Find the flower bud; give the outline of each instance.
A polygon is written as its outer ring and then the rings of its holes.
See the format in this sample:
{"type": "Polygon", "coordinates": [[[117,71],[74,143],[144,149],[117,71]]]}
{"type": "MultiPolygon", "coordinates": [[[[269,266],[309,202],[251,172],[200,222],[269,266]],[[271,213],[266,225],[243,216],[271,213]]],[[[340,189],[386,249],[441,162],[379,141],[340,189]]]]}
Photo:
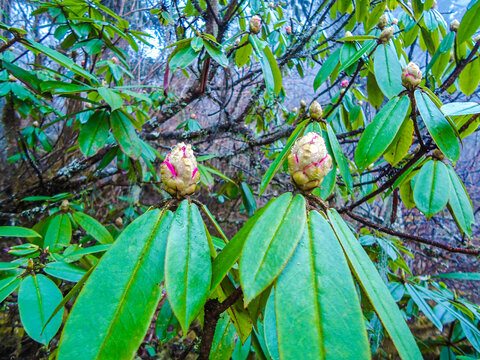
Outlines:
{"type": "Polygon", "coordinates": [[[450,29],[451,31],[456,32],[458,29],[460,24],[458,20],[457,21],[456,19],[452,21],[450,25],[450,29]]]}
{"type": "Polygon", "coordinates": [[[301,107],[304,108],[305,108],[307,104],[306,104],[305,100],[301,100],[300,103],[301,107]]]}
{"type": "Polygon", "coordinates": [[[380,16],[382,17],[380,17],[377,25],[380,30],[383,30],[388,24],[388,18],[386,13],[385,13],[380,16]]]}
{"type": "Polygon", "coordinates": [[[385,44],[386,43],[391,39],[393,38],[394,31],[394,27],[393,26],[389,26],[384,29],[380,35],[379,39],[380,39],[381,42],[385,44]]]}
{"type": "Polygon", "coordinates": [[[392,24],[394,25],[398,25],[398,19],[397,18],[393,18],[392,20],[392,24]]]}
{"type": "Polygon", "coordinates": [[[410,62],[407,66],[407,67],[403,69],[401,77],[402,79],[402,83],[406,88],[411,89],[415,88],[418,84],[419,85],[422,79],[422,73],[419,68],[417,64],[410,62]]]}
{"type": "Polygon", "coordinates": [[[345,88],[349,86],[349,81],[345,79],[346,80],[342,80],[341,85],[344,89],[345,88]]]}
{"type": "Polygon", "coordinates": [[[195,119],[197,118],[197,115],[194,113],[193,112],[190,116],[190,118],[195,119]]]}
{"type": "Polygon", "coordinates": [[[14,75],[10,74],[8,77],[8,81],[11,82],[16,82],[17,80],[17,79],[14,75]]]}
{"type": "Polygon", "coordinates": [[[298,112],[298,108],[296,107],[295,106],[292,110],[293,113],[297,113],[298,112]]]}
{"type": "Polygon", "coordinates": [[[170,194],[179,198],[192,194],[195,192],[200,176],[197,166],[197,162],[190,144],[187,145],[182,142],[176,145],[170,153],[166,157],[161,166],[161,179],[165,186],[165,190],[170,194]]]}
{"type": "Polygon", "coordinates": [[[272,2],[269,3],[269,8],[274,9],[275,8],[275,4],[272,2]]]}
{"type": "Polygon", "coordinates": [[[286,33],[290,35],[291,33],[292,35],[292,30],[291,26],[287,25],[289,26],[286,26],[286,33]]]}
{"type": "Polygon", "coordinates": [[[69,201],[67,200],[63,200],[60,207],[60,210],[65,212],[68,211],[69,207],[69,201]]]}
{"type": "Polygon", "coordinates": [[[114,56],[115,57],[112,57],[111,61],[116,64],[117,62],[118,64],[119,60],[118,58],[114,56]]]}
{"type": "Polygon", "coordinates": [[[251,18],[249,22],[250,30],[250,32],[254,34],[258,34],[259,33],[261,29],[261,25],[262,21],[260,17],[256,15],[252,17],[251,18]]]}
{"type": "Polygon", "coordinates": [[[121,217],[117,217],[115,220],[115,224],[118,228],[122,228],[123,226],[123,219],[121,217]]]}
{"type": "Polygon", "coordinates": [[[315,120],[317,120],[321,119],[323,112],[323,111],[320,104],[316,101],[313,101],[309,109],[310,117],[315,120]]]}
{"type": "Polygon", "coordinates": [[[364,101],[360,100],[356,103],[360,106],[363,106],[363,102],[364,101]]]}
{"type": "Polygon", "coordinates": [[[344,36],[345,38],[352,37],[352,33],[350,31],[346,31],[344,36]]]}
{"type": "Polygon", "coordinates": [[[441,161],[445,159],[445,156],[439,149],[435,149],[433,152],[433,157],[441,161]]]}
{"type": "Polygon", "coordinates": [[[288,157],[288,171],[292,178],[292,183],[301,190],[306,191],[310,191],[319,186],[332,167],[332,159],[327,150],[324,139],[318,134],[314,132],[310,132],[298,139],[292,147],[290,155],[288,157]]]}
{"type": "Polygon", "coordinates": [[[241,40],[239,39],[241,38],[237,38],[235,41],[235,44],[238,45],[239,45],[241,40]]]}
{"type": "Polygon", "coordinates": [[[39,121],[33,121],[32,126],[36,128],[38,128],[40,126],[38,122],[39,121]]]}
{"type": "Polygon", "coordinates": [[[345,93],[345,89],[343,87],[340,91],[340,94],[344,94],[345,93]]]}

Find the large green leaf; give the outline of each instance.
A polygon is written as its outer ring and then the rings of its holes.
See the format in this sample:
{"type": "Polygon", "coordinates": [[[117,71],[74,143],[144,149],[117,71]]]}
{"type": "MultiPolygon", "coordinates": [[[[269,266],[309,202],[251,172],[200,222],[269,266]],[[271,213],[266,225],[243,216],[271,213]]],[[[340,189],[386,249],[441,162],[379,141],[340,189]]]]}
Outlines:
{"type": "Polygon", "coordinates": [[[230,321],[228,314],[225,311],[220,317],[220,318],[215,329],[214,337],[212,342],[212,346],[209,358],[209,360],[228,360],[230,359],[235,347],[235,342],[237,338],[234,325],[230,321]]]}
{"type": "Polygon", "coordinates": [[[214,291],[237,261],[243,249],[244,243],[252,228],[258,219],[268,207],[275,199],[271,199],[266,205],[261,208],[250,218],[247,221],[222,250],[214,260],[212,264],[212,274],[211,291],[214,291]]]}
{"type": "Polygon", "coordinates": [[[460,152],[459,144],[454,131],[449,122],[428,95],[419,90],[415,91],[415,97],[419,112],[430,134],[440,149],[450,160],[455,161],[458,159],[460,152]]]}
{"type": "Polygon", "coordinates": [[[376,160],[387,150],[389,146],[394,140],[403,123],[409,109],[410,103],[408,97],[395,97],[388,102],[376,115],[372,121],[365,129],[361,137],[355,152],[355,162],[360,169],[364,169],[376,160]]]}
{"type": "Polygon", "coordinates": [[[429,161],[424,164],[419,172],[413,180],[414,185],[413,190],[413,196],[417,208],[429,218],[443,209],[447,204],[449,198],[450,186],[449,174],[447,168],[443,162],[439,161],[429,161]]]}
{"type": "Polygon", "coordinates": [[[210,291],[211,277],[211,262],[208,242],[204,224],[196,204],[190,204],[188,200],[184,200],[179,206],[175,214],[168,236],[165,269],[165,283],[169,302],[185,333],[187,332],[191,323],[199,313],[205,303],[210,291]]]}
{"type": "Polygon", "coordinates": [[[457,224],[462,233],[466,233],[470,237],[473,230],[471,226],[475,221],[472,204],[464,186],[455,171],[451,166],[447,166],[450,184],[450,189],[448,201],[449,209],[457,224]]]}
{"type": "Polygon", "coordinates": [[[132,359],[147,331],[161,295],[161,284],[164,278],[164,264],[167,235],[173,216],[169,211],[165,213],[155,209],[144,214],[131,223],[121,234],[106,254],[102,258],[86,283],[73,307],[62,334],[57,359],[83,359],[87,360],[98,359],[132,359]]]}
{"type": "Polygon", "coordinates": [[[300,195],[295,196],[292,201],[292,193],[286,193],[275,200],[254,224],[245,241],[239,264],[240,277],[246,305],[270,285],[281,272],[292,255],[303,232],[306,221],[305,199],[300,195]]]}
{"type": "Polygon", "coordinates": [[[395,51],[389,44],[384,45],[380,44],[374,54],[374,66],[375,76],[379,87],[388,98],[391,98],[399,93],[403,90],[402,82],[401,78],[402,68],[395,51]]]}
{"type": "Polygon", "coordinates": [[[219,64],[224,67],[228,67],[228,59],[221,49],[216,47],[216,46],[211,44],[208,40],[204,39],[203,40],[203,45],[204,45],[207,52],[210,56],[212,58],[219,64]]]}
{"type": "Polygon", "coordinates": [[[109,125],[104,112],[95,112],[81,128],[78,139],[80,149],[84,155],[88,157],[96,154],[105,144],[108,138],[109,132],[109,125]]]}
{"type": "Polygon", "coordinates": [[[279,360],[280,358],[278,346],[277,327],[275,309],[275,291],[273,287],[265,307],[265,311],[263,323],[264,329],[264,338],[266,347],[270,355],[273,360],[279,360]]]}
{"type": "Polygon", "coordinates": [[[33,276],[27,276],[20,285],[18,296],[18,302],[21,321],[28,335],[37,342],[47,345],[57,332],[62,322],[63,309],[54,316],[54,317],[44,329],[43,328],[46,322],[57,306],[63,299],[62,293],[52,281],[43,275],[37,275],[33,276]]]}
{"type": "Polygon", "coordinates": [[[129,156],[136,159],[140,156],[141,150],[141,145],[140,140],[129,118],[120,110],[116,110],[111,113],[111,124],[114,136],[123,151],[129,156]]]}
{"type": "Polygon", "coordinates": [[[263,50],[265,56],[269,64],[274,80],[274,94],[278,95],[280,92],[282,88],[282,76],[276,60],[271,50],[267,45],[263,50]]]}
{"type": "Polygon", "coordinates": [[[97,90],[99,94],[103,99],[110,107],[112,111],[116,110],[123,106],[123,101],[120,95],[111,89],[106,87],[99,87],[97,90]]]}
{"type": "Polygon", "coordinates": [[[400,356],[404,360],[421,360],[422,356],[413,336],[405,321],[403,316],[378,272],[368,255],[338,213],[334,210],[329,210],[329,217],[338,238],[341,244],[353,273],[376,312],[384,327],[390,336],[400,356]]]}
{"type": "Polygon", "coordinates": [[[82,279],[86,272],[84,269],[75,265],[59,261],[61,262],[51,262],[46,265],[43,269],[47,274],[57,278],[72,282],[76,282],[82,279]]]}
{"type": "Polygon", "coordinates": [[[22,227],[14,226],[0,226],[0,237],[36,237],[41,238],[41,235],[39,234],[35,231],[31,229],[22,227]]]}
{"type": "Polygon", "coordinates": [[[398,132],[396,137],[386,150],[384,154],[385,159],[393,166],[397,165],[407,154],[413,141],[413,137],[414,127],[412,119],[407,119],[402,125],[398,132]]]}
{"type": "Polygon", "coordinates": [[[308,122],[309,121],[301,122],[290,136],[288,140],[286,145],[280,154],[278,154],[274,161],[269,167],[262,178],[260,186],[260,196],[264,192],[275,174],[280,168],[287,157],[289,153],[291,148],[298,137],[302,134],[304,129],[308,122]]]}
{"type": "Polygon", "coordinates": [[[50,251],[60,249],[62,245],[68,245],[71,239],[72,233],[71,223],[69,218],[67,214],[59,214],[54,217],[49,221],[47,230],[46,230],[44,242],[44,248],[49,247],[50,251]]]}
{"type": "Polygon", "coordinates": [[[314,80],[314,89],[315,91],[326,81],[333,71],[339,64],[340,49],[338,49],[331,54],[330,54],[322,65],[314,80]]]}
{"type": "Polygon", "coordinates": [[[73,219],[84,229],[86,233],[90,235],[94,238],[101,244],[106,244],[113,243],[113,239],[111,235],[105,227],[99,222],[95,219],[84,213],[80,212],[75,212],[73,215],[73,219]]]}
{"type": "Polygon", "coordinates": [[[467,10],[460,23],[457,33],[457,41],[459,45],[465,41],[467,41],[470,37],[476,33],[480,26],[480,16],[478,15],[480,12],[480,0],[472,0],[467,7],[467,10]]]}
{"type": "Polygon", "coordinates": [[[17,278],[17,276],[8,276],[8,277],[0,279],[0,303],[12,293],[20,284],[22,280],[21,278],[17,278]]]}
{"type": "Polygon", "coordinates": [[[459,77],[459,86],[461,91],[467,96],[473,94],[478,87],[480,80],[480,61],[478,57],[477,59],[468,63],[460,74],[459,77]]]}
{"type": "Polygon", "coordinates": [[[331,155],[332,155],[334,160],[340,171],[340,173],[346,185],[347,189],[351,192],[353,191],[353,179],[350,170],[349,164],[342,150],[335,133],[331,125],[327,123],[327,134],[328,142],[332,151],[331,155]]]}
{"type": "Polygon", "coordinates": [[[299,348],[304,358],[333,360],[342,359],[370,359],[370,351],[362,312],[350,270],[340,245],[329,223],[316,210],[309,213],[308,224],[294,254],[277,281],[275,299],[279,351],[281,359],[299,359],[299,348]]]}

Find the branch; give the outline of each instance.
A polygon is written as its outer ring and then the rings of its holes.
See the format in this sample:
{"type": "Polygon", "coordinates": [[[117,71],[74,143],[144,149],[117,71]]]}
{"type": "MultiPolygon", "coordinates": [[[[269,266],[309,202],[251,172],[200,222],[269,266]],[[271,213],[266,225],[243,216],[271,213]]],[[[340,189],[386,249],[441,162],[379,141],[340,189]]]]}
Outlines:
{"type": "Polygon", "coordinates": [[[474,249],[459,248],[450,246],[433,240],[427,239],[421,237],[400,232],[393,230],[378,224],[373,223],[357,215],[350,211],[346,211],[346,215],[355,220],[369,227],[387,234],[408,240],[417,242],[425,244],[446,250],[450,252],[477,256],[480,255],[480,250],[474,249]]]}

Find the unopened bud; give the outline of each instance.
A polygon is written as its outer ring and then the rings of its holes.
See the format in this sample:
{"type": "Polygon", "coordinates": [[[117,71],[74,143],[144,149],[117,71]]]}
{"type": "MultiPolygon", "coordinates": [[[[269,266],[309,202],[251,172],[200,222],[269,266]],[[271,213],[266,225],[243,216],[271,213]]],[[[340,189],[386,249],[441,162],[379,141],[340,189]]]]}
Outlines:
{"type": "Polygon", "coordinates": [[[380,17],[377,25],[380,30],[383,30],[388,24],[388,18],[386,13],[385,13],[380,16],[382,17],[380,17]]]}
{"type": "Polygon", "coordinates": [[[118,228],[122,228],[123,226],[123,219],[121,217],[117,217],[115,220],[115,224],[118,228]]]}
{"type": "Polygon", "coordinates": [[[236,38],[235,43],[237,45],[239,45],[241,40],[239,39],[241,38],[236,38]]]}
{"type": "Polygon", "coordinates": [[[419,85],[422,79],[422,73],[419,68],[417,64],[410,62],[407,66],[407,67],[403,69],[401,77],[402,79],[402,83],[405,87],[409,89],[413,89],[418,85],[419,85]]]}
{"type": "Polygon", "coordinates": [[[445,155],[438,149],[435,149],[433,152],[433,156],[434,158],[439,160],[441,161],[445,159],[445,155]]]}
{"type": "Polygon", "coordinates": [[[321,184],[324,178],[332,168],[332,159],[327,150],[324,139],[318,134],[314,132],[310,132],[298,139],[292,147],[290,155],[288,157],[288,171],[292,178],[292,183],[301,190],[306,191],[310,191],[321,184]]]}
{"type": "Polygon", "coordinates": [[[340,90],[340,94],[344,94],[345,92],[345,88],[343,88],[340,90]]]}
{"type": "Polygon", "coordinates": [[[11,82],[16,82],[18,80],[14,75],[10,74],[8,77],[8,81],[11,82]]]}
{"type": "Polygon", "coordinates": [[[291,26],[287,25],[289,26],[286,26],[286,33],[290,35],[291,33],[292,35],[292,30],[291,26]]]}
{"type": "Polygon", "coordinates": [[[301,107],[304,108],[308,105],[306,103],[305,100],[301,100],[300,103],[301,107]]]}
{"type": "Polygon", "coordinates": [[[67,200],[63,200],[60,207],[60,210],[65,212],[68,211],[69,207],[69,201],[67,200]]]}
{"type": "Polygon", "coordinates": [[[394,27],[393,26],[389,26],[384,29],[380,35],[379,39],[380,39],[381,42],[385,44],[386,43],[391,39],[393,38],[394,31],[394,27]]]}
{"type": "Polygon", "coordinates": [[[313,101],[309,109],[309,112],[310,116],[313,120],[317,120],[321,119],[323,112],[321,106],[317,101],[313,101]]]}
{"type": "Polygon", "coordinates": [[[197,167],[197,162],[190,144],[178,143],[166,157],[161,166],[161,179],[165,186],[165,190],[170,194],[179,198],[192,194],[196,191],[197,184],[200,178],[200,174],[197,167]]]}
{"type": "Polygon", "coordinates": [[[458,20],[457,21],[456,19],[452,21],[450,25],[450,29],[451,31],[456,32],[458,29],[460,24],[458,20]]]}
{"type": "Polygon", "coordinates": [[[392,20],[392,24],[395,25],[399,24],[398,23],[398,19],[397,18],[393,18],[392,20]]]}
{"type": "Polygon", "coordinates": [[[115,57],[112,57],[111,61],[116,64],[117,62],[118,64],[119,60],[118,58],[114,56],[115,57]]]}
{"type": "Polygon", "coordinates": [[[15,47],[13,46],[11,46],[7,49],[10,51],[14,51],[15,49],[15,47]]]}
{"type": "Polygon", "coordinates": [[[36,128],[38,128],[40,126],[38,122],[39,121],[33,121],[32,126],[36,128]]]}
{"type": "Polygon", "coordinates": [[[196,119],[197,117],[198,116],[194,113],[193,113],[189,116],[193,119],[196,119]]]}
{"type": "Polygon", "coordinates": [[[356,103],[360,106],[363,106],[363,102],[364,101],[360,100],[356,103]]]}
{"type": "Polygon", "coordinates": [[[350,31],[346,31],[344,36],[345,38],[352,37],[352,33],[350,31]]]}
{"type": "Polygon", "coordinates": [[[275,8],[275,4],[272,2],[269,3],[269,8],[274,9],[275,8]]]}
{"type": "Polygon", "coordinates": [[[346,80],[342,80],[341,85],[344,89],[345,88],[349,86],[349,81],[345,79],[346,80]]]}
{"type": "Polygon", "coordinates": [[[256,15],[252,17],[251,18],[249,22],[250,30],[250,32],[254,34],[258,34],[260,32],[261,28],[262,21],[260,17],[256,15]]]}
{"type": "Polygon", "coordinates": [[[298,112],[298,108],[296,107],[295,106],[292,110],[293,113],[297,113],[298,112]]]}

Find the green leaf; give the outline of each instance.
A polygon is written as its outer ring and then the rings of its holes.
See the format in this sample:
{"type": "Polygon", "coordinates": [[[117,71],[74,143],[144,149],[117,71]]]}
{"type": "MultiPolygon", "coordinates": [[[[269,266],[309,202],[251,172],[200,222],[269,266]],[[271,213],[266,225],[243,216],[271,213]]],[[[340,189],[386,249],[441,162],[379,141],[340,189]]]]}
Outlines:
{"type": "Polygon", "coordinates": [[[292,199],[292,193],[285,193],[272,203],[253,226],[245,241],[239,264],[240,281],[243,291],[246,305],[270,285],[281,272],[292,255],[303,232],[306,221],[305,199],[299,194],[292,199]]]}
{"type": "Polygon", "coordinates": [[[349,164],[345,157],[343,153],[340,145],[333,129],[330,124],[327,124],[327,133],[328,141],[332,150],[334,160],[340,170],[340,173],[345,182],[347,188],[351,193],[353,190],[353,179],[349,168],[349,164]]]}
{"type": "Polygon", "coordinates": [[[382,104],[383,102],[384,96],[382,92],[379,87],[374,74],[371,72],[368,73],[367,82],[367,91],[368,99],[372,106],[378,109],[382,104]]]}
{"type": "Polygon", "coordinates": [[[298,359],[298,352],[301,348],[305,358],[330,360],[345,359],[370,359],[370,351],[363,316],[353,280],[345,256],[332,228],[322,215],[315,211],[309,213],[308,224],[294,254],[277,281],[275,297],[275,305],[277,318],[278,342],[281,359],[298,359]]]}
{"type": "Polygon", "coordinates": [[[472,224],[475,223],[475,219],[472,204],[464,186],[453,168],[449,165],[447,166],[450,184],[450,189],[448,201],[449,209],[457,224],[457,225],[461,232],[471,236],[472,232],[472,224]]]}
{"type": "Polygon", "coordinates": [[[36,237],[41,238],[41,235],[39,234],[35,231],[34,230],[23,227],[13,226],[0,226],[0,237],[36,237]]]}
{"type": "Polygon", "coordinates": [[[22,279],[16,276],[9,276],[0,280],[0,304],[4,300],[14,291],[15,291],[22,281],[22,279]]]}
{"type": "Polygon", "coordinates": [[[220,317],[220,318],[215,329],[214,337],[212,342],[212,346],[209,358],[209,360],[228,360],[230,359],[235,347],[235,341],[237,337],[233,323],[231,323],[228,315],[225,311],[220,317]]]}
{"type": "Polygon", "coordinates": [[[447,168],[443,162],[439,161],[429,161],[424,164],[414,179],[413,195],[417,208],[429,218],[443,209],[448,202],[450,189],[450,182],[447,168]]]}
{"type": "Polygon", "coordinates": [[[0,271],[10,270],[18,268],[21,264],[17,263],[5,262],[0,262],[0,271]]]}
{"type": "Polygon", "coordinates": [[[264,326],[264,335],[266,347],[272,359],[279,360],[280,358],[278,346],[277,331],[277,327],[275,309],[275,291],[273,287],[265,307],[265,312],[263,324],[264,326]]]}
{"type": "Polygon", "coordinates": [[[480,1],[476,0],[472,0],[467,7],[467,10],[460,23],[457,33],[457,42],[459,45],[468,40],[472,36],[476,33],[480,26],[480,16],[477,15],[480,13],[480,1]]]}
{"type": "Polygon", "coordinates": [[[115,138],[120,146],[123,152],[134,159],[138,159],[141,153],[141,144],[138,136],[129,118],[120,110],[116,110],[111,113],[111,123],[113,134],[115,138]]]}
{"type": "Polygon", "coordinates": [[[332,73],[335,68],[339,63],[340,53],[340,49],[338,49],[328,56],[317,74],[314,80],[314,90],[316,91],[328,78],[332,73]]]}
{"type": "Polygon", "coordinates": [[[20,285],[18,296],[18,302],[20,318],[27,334],[34,340],[43,344],[47,345],[57,332],[62,322],[63,310],[57,313],[55,316],[43,330],[43,328],[47,320],[54,310],[57,305],[61,302],[63,298],[62,294],[55,284],[49,279],[43,275],[37,275],[33,276],[27,276],[20,285]]]}
{"type": "Polygon", "coordinates": [[[304,129],[308,122],[309,121],[305,121],[300,123],[290,136],[288,140],[286,145],[282,151],[275,159],[263,176],[260,185],[260,196],[264,192],[275,174],[281,167],[287,157],[289,153],[291,148],[298,137],[302,134],[304,129]]]}
{"type": "Polygon", "coordinates": [[[99,222],[95,219],[84,213],[80,212],[74,212],[73,215],[73,219],[84,229],[86,233],[90,235],[94,238],[101,244],[108,244],[113,243],[113,239],[111,235],[105,227],[99,222]]]}
{"type": "Polygon", "coordinates": [[[269,64],[274,80],[274,86],[273,93],[277,95],[279,94],[282,88],[282,76],[276,60],[271,50],[267,45],[263,50],[263,52],[269,64]]]}
{"type": "Polygon", "coordinates": [[[60,249],[64,246],[68,245],[70,242],[72,234],[71,222],[67,214],[60,214],[55,216],[49,221],[45,236],[43,247],[44,249],[49,247],[50,251],[60,249]]]}
{"type": "Polygon", "coordinates": [[[395,51],[387,44],[380,44],[374,54],[374,66],[375,76],[379,87],[386,96],[390,99],[399,93],[403,90],[402,82],[401,78],[402,68],[395,51]]]}
{"type": "Polygon", "coordinates": [[[459,86],[461,91],[467,96],[469,96],[474,93],[478,86],[480,82],[480,61],[478,57],[477,59],[468,63],[462,71],[459,76],[459,86]]]}
{"type": "Polygon", "coordinates": [[[480,273],[464,273],[461,272],[457,273],[445,273],[434,275],[432,275],[432,278],[450,279],[463,280],[480,281],[480,273]]]}
{"type": "Polygon", "coordinates": [[[376,115],[372,121],[365,129],[361,137],[355,152],[355,162],[360,169],[364,169],[368,166],[373,163],[386,151],[397,135],[401,127],[408,112],[410,104],[408,97],[396,97],[390,100],[376,115]]]}
{"type": "Polygon", "coordinates": [[[185,333],[187,332],[190,325],[202,309],[209,295],[211,279],[211,261],[207,237],[204,224],[196,204],[190,204],[188,200],[184,200],[177,209],[169,233],[166,253],[165,272],[165,283],[169,302],[185,333]]]}
{"type": "Polygon", "coordinates": [[[214,260],[212,264],[212,274],[211,291],[213,294],[214,291],[237,261],[242,251],[246,239],[250,233],[254,224],[256,223],[258,219],[273,202],[276,199],[271,199],[266,205],[261,208],[250,218],[247,221],[222,250],[214,260]]]}
{"type": "Polygon", "coordinates": [[[203,43],[207,52],[210,56],[212,58],[219,64],[224,67],[228,67],[229,63],[228,64],[228,59],[224,53],[220,49],[213,45],[208,41],[204,39],[203,38],[203,43]]]}
{"type": "Polygon", "coordinates": [[[385,329],[390,336],[400,356],[404,360],[421,360],[422,356],[413,336],[405,321],[403,316],[389,291],[369,257],[353,234],[338,213],[334,210],[329,210],[329,217],[335,232],[341,244],[354,275],[375,310],[385,329]]]}
{"type": "Polygon", "coordinates": [[[438,319],[433,310],[420,293],[416,289],[415,287],[408,283],[405,283],[405,287],[412,299],[419,308],[428,319],[441,331],[443,331],[443,327],[442,322],[438,319]]]}
{"type": "Polygon", "coordinates": [[[469,115],[476,114],[480,113],[480,105],[474,102],[455,102],[453,103],[445,104],[441,107],[441,111],[443,112],[445,116],[454,116],[469,115]]]}
{"type": "Polygon", "coordinates": [[[414,127],[412,119],[408,119],[404,121],[395,138],[392,142],[387,149],[384,154],[385,159],[393,166],[397,165],[407,154],[413,141],[413,137],[414,127]]]}
{"type": "Polygon", "coordinates": [[[257,205],[255,199],[255,198],[250,187],[246,182],[242,181],[241,186],[240,184],[240,189],[244,206],[247,211],[247,212],[250,217],[254,214],[257,209],[257,205]]]}
{"type": "Polygon", "coordinates": [[[47,274],[60,279],[72,282],[76,282],[80,280],[84,276],[86,272],[83,268],[70,264],[63,262],[49,262],[43,269],[47,274]]]}
{"type": "Polygon", "coordinates": [[[105,101],[110,107],[112,111],[116,110],[122,107],[123,105],[123,101],[120,95],[116,93],[116,92],[109,88],[103,87],[99,87],[97,90],[99,94],[105,101]]]}
{"type": "Polygon", "coordinates": [[[253,48],[252,46],[248,41],[248,34],[246,34],[242,39],[239,44],[239,48],[235,51],[235,61],[236,65],[240,68],[247,64],[249,60],[252,53],[253,48]]]}
{"type": "Polygon", "coordinates": [[[377,43],[376,41],[368,41],[364,43],[364,45],[357,51],[356,51],[354,55],[350,57],[347,61],[343,63],[338,71],[339,72],[340,72],[346,69],[352,65],[358,62],[358,61],[364,54],[368,53],[374,48],[377,43]]]}
{"type": "Polygon", "coordinates": [[[57,359],[75,359],[79,360],[106,359],[132,359],[146,334],[160,298],[164,271],[165,250],[168,231],[173,217],[169,211],[165,213],[157,209],[146,212],[131,223],[120,235],[110,249],[102,258],[84,286],[69,316],[62,334],[58,351],[57,359]]]}
{"type": "Polygon", "coordinates": [[[456,137],[455,132],[449,122],[427,94],[417,90],[415,93],[415,97],[418,109],[423,120],[430,134],[439,148],[450,160],[455,161],[458,159],[460,152],[458,141],[456,137]]]}
{"type": "Polygon", "coordinates": [[[168,301],[165,301],[162,306],[158,315],[155,327],[155,333],[158,338],[161,345],[170,340],[176,335],[175,327],[178,325],[178,321],[174,315],[168,301]]]}
{"type": "Polygon", "coordinates": [[[109,132],[109,125],[104,112],[95,112],[81,128],[78,139],[80,149],[85,156],[89,157],[95,155],[105,144],[108,138],[109,132]]]}

